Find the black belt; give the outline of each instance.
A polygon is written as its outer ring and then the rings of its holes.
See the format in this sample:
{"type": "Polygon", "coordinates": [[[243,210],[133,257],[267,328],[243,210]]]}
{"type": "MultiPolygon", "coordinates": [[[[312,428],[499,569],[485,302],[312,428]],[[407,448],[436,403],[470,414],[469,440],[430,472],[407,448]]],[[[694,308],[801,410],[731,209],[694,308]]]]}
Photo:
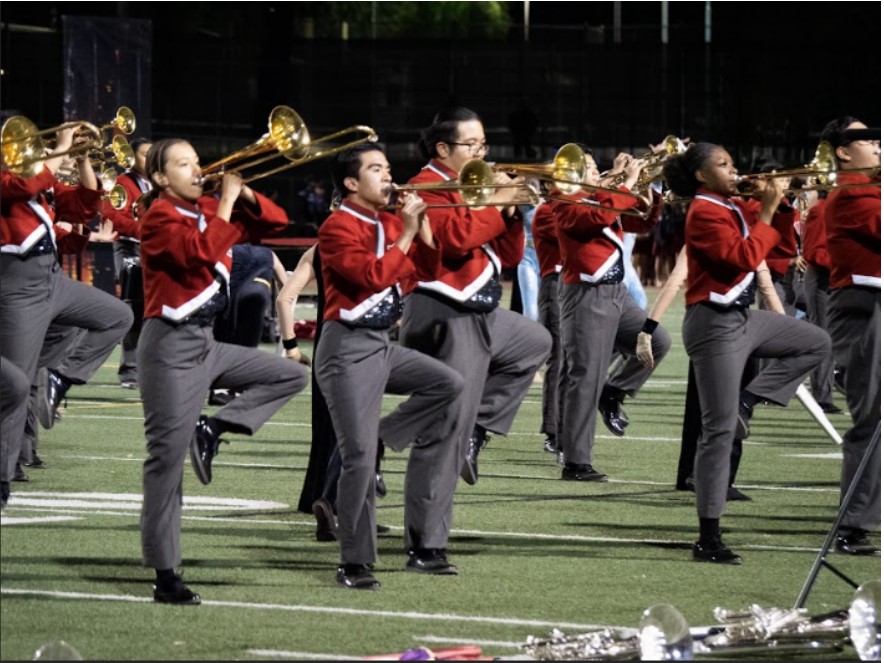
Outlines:
{"type": "Polygon", "coordinates": [[[38,242],[38,243],[31,247],[26,254],[21,257],[25,258],[37,256],[54,254],[56,253],[56,249],[48,234],[45,234],[38,242]]]}
{"type": "Polygon", "coordinates": [[[198,312],[185,318],[178,323],[180,325],[193,325],[201,327],[205,327],[214,325],[216,314],[214,313],[206,314],[198,312]]]}

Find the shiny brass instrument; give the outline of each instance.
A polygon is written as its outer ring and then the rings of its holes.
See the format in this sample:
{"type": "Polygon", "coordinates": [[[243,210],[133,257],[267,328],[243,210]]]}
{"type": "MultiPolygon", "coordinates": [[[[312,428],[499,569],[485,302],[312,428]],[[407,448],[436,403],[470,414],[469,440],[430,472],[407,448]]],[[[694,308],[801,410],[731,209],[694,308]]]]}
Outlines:
{"type": "MultiPolygon", "coordinates": [[[[492,204],[505,206],[525,204],[536,205],[540,202],[537,192],[525,182],[515,182],[511,184],[498,184],[494,182],[494,168],[482,159],[471,159],[460,169],[457,181],[424,183],[398,186],[394,184],[390,193],[429,191],[451,191],[459,193],[463,201],[462,203],[435,204],[426,205],[428,209],[461,207],[482,208],[492,204]],[[516,189],[514,197],[511,201],[491,203],[496,191],[502,188],[511,188],[516,189]]],[[[389,208],[399,208],[400,204],[391,204],[389,208]]]]}
{"type": "Polygon", "coordinates": [[[323,158],[331,156],[361,143],[377,141],[377,134],[372,128],[362,125],[356,125],[311,141],[306,125],[297,112],[287,106],[277,106],[272,110],[268,119],[268,132],[257,141],[203,168],[202,175],[205,181],[219,180],[225,172],[237,172],[242,174],[244,184],[323,158]],[[283,165],[247,175],[244,171],[279,158],[285,159],[283,165]],[[346,135],[360,133],[365,135],[341,145],[324,147],[346,135]]]}
{"type": "Polygon", "coordinates": [[[682,660],[696,658],[758,658],[764,656],[782,657],[795,653],[814,654],[840,651],[851,642],[861,660],[881,660],[880,580],[873,580],[857,589],[848,609],[810,617],[805,609],[766,609],[753,604],[747,610],[735,611],[717,608],[712,612],[719,626],[690,629],[682,614],[671,605],[663,604],[652,606],[643,613],[638,630],[609,628],[578,635],[566,635],[555,628],[547,639],[529,636],[521,648],[530,656],[538,660],[682,660]]]}
{"type": "MultiPolygon", "coordinates": [[[[632,190],[638,192],[646,190],[652,184],[663,180],[663,168],[666,160],[672,156],[686,152],[687,147],[681,139],[673,135],[667,135],[662,142],[663,146],[662,150],[656,153],[650,152],[636,158],[645,162],[642,172],[632,190]]],[[[626,179],[626,173],[618,173],[606,185],[611,186],[620,186],[626,179]]]]}
{"type": "Polygon", "coordinates": [[[496,171],[517,175],[533,176],[540,180],[550,182],[562,195],[552,193],[545,196],[547,200],[580,205],[594,206],[607,211],[646,218],[651,210],[651,202],[643,195],[634,191],[626,192],[612,187],[586,184],[586,154],[581,147],[573,143],[568,143],[559,149],[551,163],[535,165],[527,164],[495,164],[491,167],[496,171]],[[599,191],[613,194],[629,196],[636,200],[638,207],[620,208],[599,205],[596,201],[566,198],[581,191],[592,192],[599,191]]]}
{"type": "Polygon", "coordinates": [[[128,202],[128,195],[124,187],[118,184],[114,184],[104,197],[114,209],[119,210],[124,209],[128,202]]]}
{"type": "Polygon", "coordinates": [[[803,187],[785,189],[785,193],[800,193],[813,190],[820,191],[830,191],[845,188],[854,188],[860,186],[881,186],[880,180],[874,180],[865,184],[838,185],[837,181],[839,172],[862,173],[873,177],[880,175],[880,167],[868,168],[845,171],[839,170],[838,163],[833,146],[828,141],[821,141],[816,149],[814,157],[811,162],[801,167],[783,170],[743,175],[739,179],[740,183],[751,183],[784,178],[807,177],[808,181],[803,187]]]}
{"type": "Polygon", "coordinates": [[[583,634],[567,636],[557,629],[553,630],[550,637],[542,639],[529,636],[521,647],[532,658],[539,660],[685,660],[691,659],[692,639],[687,622],[677,609],[667,604],[657,604],[645,610],[640,620],[639,629],[614,629],[608,628],[583,634]]]}
{"type": "Polygon", "coordinates": [[[111,137],[112,130],[117,129],[127,134],[133,132],[136,125],[135,116],[129,108],[121,107],[112,121],[100,127],[85,121],[72,121],[40,131],[30,120],[23,116],[14,116],[8,119],[0,129],[0,148],[5,166],[12,172],[26,178],[33,177],[42,170],[44,160],[64,156],[75,158],[88,154],[92,159],[96,153],[103,155],[105,151],[111,151],[120,167],[128,168],[134,165],[134,154],[125,138],[118,136],[111,137]],[[66,152],[50,151],[53,141],[44,140],[44,136],[66,129],[75,129],[74,143],[66,152]]]}

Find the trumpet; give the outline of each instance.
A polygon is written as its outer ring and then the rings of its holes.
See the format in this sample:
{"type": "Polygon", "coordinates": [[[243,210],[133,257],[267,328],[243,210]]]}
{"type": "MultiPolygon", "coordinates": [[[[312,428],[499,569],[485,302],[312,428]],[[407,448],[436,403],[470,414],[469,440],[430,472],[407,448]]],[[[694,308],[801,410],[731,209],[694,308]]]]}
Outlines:
{"type": "Polygon", "coordinates": [[[243,174],[243,183],[249,183],[310,162],[333,155],[361,143],[377,141],[377,134],[372,128],[362,125],[356,125],[311,141],[307,126],[295,110],[283,105],[273,108],[268,119],[268,132],[257,141],[203,168],[202,175],[203,183],[219,180],[225,172],[238,172],[243,174]],[[264,171],[246,175],[242,172],[281,157],[287,160],[285,164],[264,171]],[[325,143],[330,143],[346,135],[361,132],[364,136],[341,145],[325,148],[325,143]]]}
{"type": "Polygon", "coordinates": [[[33,177],[42,170],[44,160],[64,156],[75,158],[111,149],[120,165],[130,168],[134,163],[134,154],[124,137],[116,136],[112,139],[106,134],[109,130],[118,129],[125,133],[133,133],[136,124],[135,117],[129,108],[121,107],[112,121],[100,127],[85,121],[72,121],[43,130],[39,130],[34,123],[24,116],[14,116],[8,119],[0,129],[0,148],[4,164],[11,172],[26,178],[33,177]],[[47,153],[47,149],[54,143],[50,141],[44,141],[43,137],[67,129],[75,129],[76,143],[63,152],[54,151],[47,153]]]}
{"type": "MultiPolygon", "coordinates": [[[[537,205],[540,201],[538,194],[531,186],[523,182],[515,182],[511,184],[498,184],[494,182],[494,170],[486,161],[477,158],[469,161],[462,166],[456,181],[426,183],[400,186],[392,184],[389,193],[429,191],[456,192],[461,196],[463,202],[444,203],[427,205],[427,209],[464,207],[473,208],[483,208],[492,204],[506,206],[526,204],[537,205]],[[517,190],[513,199],[502,203],[492,201],[497,189],[512,188],[517,190]]],[[[393,203],[387,207],[392,210],[401,207],[399,203],[393,203]]]]}
{"type": "MultiPolygon", "coordinates": [[[[674,155],[684,153],[687,147],[681,139],[673,135],[667,135],[662,142],[663,148],[659,153],[649,152],[637,158],[646,162],[642,172],[632,190],[641,191],[647,189],[650,185],[663,179],[663,168],[667,159],[674,155]]],[[[608,184],[612,186],[618,186],[626,180],[626,173],[617,173],[608,184]]]]}

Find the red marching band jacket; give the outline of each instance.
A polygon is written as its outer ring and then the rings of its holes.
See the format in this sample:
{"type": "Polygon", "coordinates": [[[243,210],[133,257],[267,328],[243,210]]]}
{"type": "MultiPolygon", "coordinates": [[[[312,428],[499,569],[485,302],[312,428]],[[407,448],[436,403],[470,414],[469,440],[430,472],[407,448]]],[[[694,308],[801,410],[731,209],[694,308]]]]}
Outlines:
{"type": "Polygon", "coordinates": [[[532,220],[532,235],[539,264],[541,278],[562,271],[562,263],[555,215],[550,203],[542,203],[536,210],[532,220]]]}
{"type": "Polygon", "coordinates": [[[133,211],[137,200],[144,194],[152,190],[151,182],[135,171],[129,170],[119,176],[116,182],[126,191],[127,199],[125,207],[119,210],[113,208],[106,199],[102,204],[102,217],[111,221],[116,231],[121,239],[139,242],[140,228],[133,211]]]}
{"type": "Polygon", "coordinates": [[[828,270],[831,266],[827,247],[825,221],[824,217],[827,199],[823,198],[818,200],[816,204],[808,210],[804,223],[804,234],[802,240],[802,253],[807,262],[815,268],[828,270]]]}
{"type": "Polygon", "coordinates": [[[261,194],[255,193],[258,203],[257,209],[238,200],[229,224],[216,216],[219,202],[216,197],[204,196],[194,205],[163,192],[140,221],[142,263],[145,300],[144,318],[159,317],[172,322],[180,322],[194,313],[214,296],[224,283],[228,288],[233,244],[258,241],[261,237],[278,232],[286,227],[288,219],[284,210],[261,194]]]}
{"type": "MultiPolygon", "coordinates": [[[[586,204],[573,204],[554,200],[551,206],[555,216],[563,267],[561,281],[570,285],[583,282],[596,283],[613,267],[623,254],[623,231],[640,233],[648,231],[658,220],[661,208],[661,198],[655,193],[652,209],[645,219],[632,215],[623,215],[605,208],[628,209],[636,205],[635,197],[605,192],[596,192],[589,198],[583,193],[563,197],[582,202],[586,204]]],[[[629,190],[621,186],[624,193],[629,190]]]]}
{"type": "Polygon", "coordinates": [[[78,253],[88,245],[88,230],[83,234],[68,231],[56,225],[59,220],[75,224],[83,224],[91,220],[99,210],[102,192],[78,186],[72,187],[60,183],[50,170],[44,169],[32,178],[23,178],[9,171],[0,172],[0,252],[23,257],[48,234],[59,254],[78,253]],[[51,205],[47,199],[47,194],[53,199],[51,205]]]}
{"type": "MultiPolygon", "coordinates": [[[[494,206],[481,209],[461,207],[427,209],[427,214],[434,238],[441,247],[442,255],[430,262],[424,261],[423,253],[416,255],[417,279],[416,287],[434,292],[460,303],[468,300],[502,269],[515,266],[521,261],[525,244],[525,235],[520,213],[507,220],[494,206]]],[[[457,173],[435,160],[431,160],[408,184],[457,181],[457,173]]],[[[417,192],[428,205],[463,203],[459,192],[423,190],[417,192]]]]}
{"type": "Polygon", "coordinates": [[[325,321],[334,320],[354,323],[380,303],[395,288],[399,289],[401,281],[415,277],[416,269],[412,257],[425,253],[428,264],[432,262],[431,253],[437,253],[415,238],[407,255],[394,243],[403,231],[403,223],[396,215],[384,212],[376,213],[346,199],[320,226],[318,249],[320,253],[325,291],[325,321]]]}
{"type": "Polygon", "coordinates": [[[757,222],[760,206],[754,201],[745,201],[737,197],[725,197],[700,187],[690,205],[685,226],[685,237],[688,261],[688,285],[685,297],[687,305],[705,301],[725,306],[732,304],[754,279],[756,268],[770,251],[780,241],[782,232],[793,232],[792,211],[774,213],[771,226],[757,222]]]}
{"type": "MultiPolygon", "coordinates": [[[[830,289],[852,286],[865,286],[881,289],[881,186],[858,186],[834,191],[828,197],[825,212],[825,221],[828,250],[831,262],[830,289]]],[[[846,171],[839,174],[838,185],[867,184],[872,180],[869,176],[846,171]]]]}

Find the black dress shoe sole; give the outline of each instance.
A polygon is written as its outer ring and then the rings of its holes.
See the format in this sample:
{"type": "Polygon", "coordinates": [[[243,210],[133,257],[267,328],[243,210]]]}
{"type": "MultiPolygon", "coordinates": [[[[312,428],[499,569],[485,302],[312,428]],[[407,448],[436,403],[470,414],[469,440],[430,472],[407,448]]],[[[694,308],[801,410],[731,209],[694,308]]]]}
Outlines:
{"type": "Polygon", "coordinates": [[[316,541],[325,542],[337,541],[336,527],[335,523],[333,510],[330,504],[325,500],[316,500],[312,506],[312,510],[317,522],[316,541]]]}
{"type": "Polygon", "coordinates": [[[210,485],[212,478],[211,471],[211,467],[204,464],[201,458],[200,445],[195,434],[190,443],[190,453],[191,463],[198,480],[204,485],[210,485]]]}
{"type": "Polygon", "coordinates": [[[461,478],[469,485],[475,485],[478,480],[478,472],[471,462],[466,461],[463,466],[460,473],[461,478]]]}
{"type": "Polygon", "coordinates": [[[380,588],[380,584],[372,575],[355,577],[351,576],[337,577],[336,582],[339,587],[343,589],[368,590],[376,590],[380,588]]]}
{"type": "Polygon", "coordinates": [[[455,565],[440,561],[426,562],[422,562],[413,560],[409,560],[406,564],[406,571],[428,575],[447,575],[451,576],[458,575],[458,571],[455,565]]]}
{"type": "Polygon", "coordinates": [[[154,603],[173,605],[201,605],[201,599],[199,595],[187,589],[177,592],[170,593],[160,592],[154,589],[154,603]]]}
{"type": "Polygon", "coordinates": [[[566,474],[563,472],[560,480],[568,481],[583,482],[608,482],[608,476],[602,473],[570,474],[566,474]]]}

